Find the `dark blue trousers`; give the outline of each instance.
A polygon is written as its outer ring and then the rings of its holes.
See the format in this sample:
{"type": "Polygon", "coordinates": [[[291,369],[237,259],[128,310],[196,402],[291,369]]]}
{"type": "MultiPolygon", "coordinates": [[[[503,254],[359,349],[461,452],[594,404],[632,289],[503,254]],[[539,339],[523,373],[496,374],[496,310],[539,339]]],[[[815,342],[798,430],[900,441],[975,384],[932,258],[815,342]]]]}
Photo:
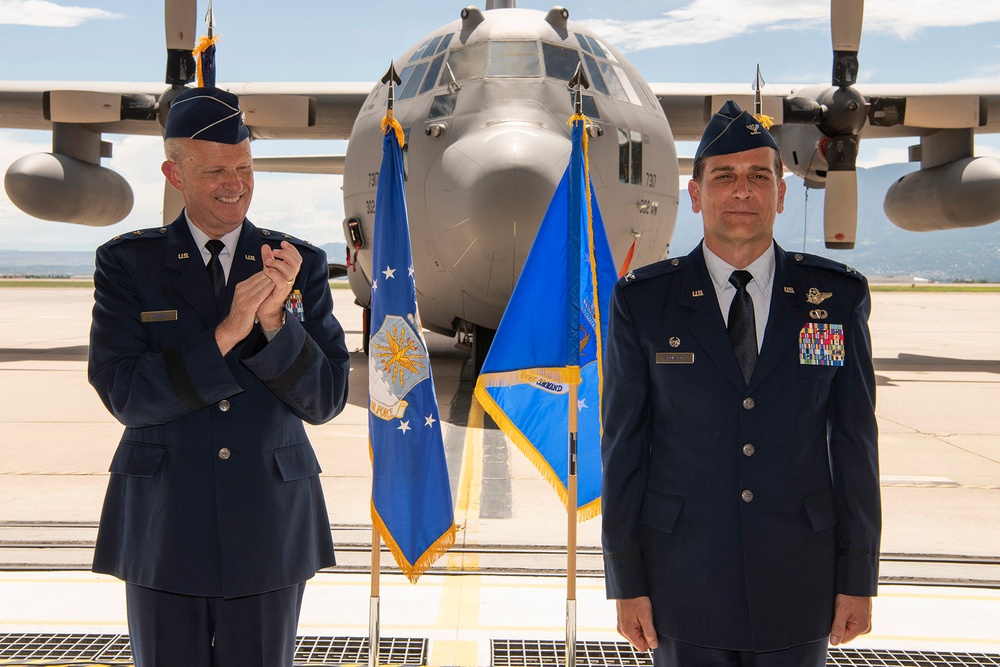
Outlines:
{"type": "Polygon", "coordinates": [[[135,667],[292,667],[298,618],[305,586],[305,582],[267,593],[237,598],[203,597],[169,593],[126,583],[126,599],[131,648],[135,667]]]}
{"type": "Polygon", "coordinates": [[[826,667],[828,640],[825,639],[777,651],[757,653],[749,651],[737,651],[702,647],[659,635],[659,646],[653,652],[654,667],[826,667]]]}

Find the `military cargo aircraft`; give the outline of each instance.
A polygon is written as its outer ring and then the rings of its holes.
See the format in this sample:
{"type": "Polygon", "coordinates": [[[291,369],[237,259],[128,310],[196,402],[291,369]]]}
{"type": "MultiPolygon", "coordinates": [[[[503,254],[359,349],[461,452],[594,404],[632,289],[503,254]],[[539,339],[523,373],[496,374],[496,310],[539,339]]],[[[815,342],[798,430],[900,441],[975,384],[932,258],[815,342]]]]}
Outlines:
{"type": "MultiPolygon", "coordinates": [[[[772,117],[786,167],[813,188],[826,188],[824,228],[828,248],[852,248],[855,240],[857,196],[856,161],[860,138],[917,137],[910,157],[922,167],[897,181],[885,195],[885,211],[901,228],[920,231],[981,225],[1000,219],[1000,159],[974,156],[975,134],[1000,132],[1000,87],[990,90],[967,85],[857,85],[863,0],[831,0],[833,71],[830,84],[744,84],[649,84],[615,47],[570,18],[570,10],[557,6],[545,11],[517,8],[514,0],[488,0],[484,10],[471,5],[393,60],[402,79],[395,92],[395,115],[404,128],[407,202],[418,299],[423,325],[442,334],[460,333],[481,359],[504,310],[550,198],[566,166],[570,149],[568,120],[574,100],[567,84],[580,64],[592,85],[583,94],[583,111],[593,122],[588,132],[591,171],[615,260],[621,264],[631,249],[632,268],[658,260],[668,253],[679,203],[678,176],[692,165],[676,154],[675,141],[696,141],[713,111],[729,98],[772,117]]],[[[111,151],[102,133],[159,135],[170,101],[194,79],[193,47],[197,20],[197,0],[166,0],[167,83],[0,82],[0,127],[52,130],[52,152],[24,156],[9,167],[4,181],[9,198],[23,211],[38,218],[87,225],[110,225],[126,217],[134,201],[127,181],[100,163],[111,151]]],[[[349,247],[351,288],[362,307],[370,304],[373,216],[381,156],[379,124],[385,112],[386,83],[235,83],[220,81],[218,85],[239,95],[253,139],[349,139],[346,155],[255,159],[256,171],[344,174],[344,235],[349,247]]],[[[164,221],[172,220],[181,207],[177,194],[165,186],[164,221]]]]}

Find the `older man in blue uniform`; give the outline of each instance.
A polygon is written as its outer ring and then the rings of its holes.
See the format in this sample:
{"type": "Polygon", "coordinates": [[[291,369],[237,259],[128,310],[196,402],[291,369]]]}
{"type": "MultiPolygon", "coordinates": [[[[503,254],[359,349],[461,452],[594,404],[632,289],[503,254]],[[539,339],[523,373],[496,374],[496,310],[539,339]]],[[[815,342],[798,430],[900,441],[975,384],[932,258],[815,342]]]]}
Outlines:
{"type": "Polygon", "coordinates": [[[690,254],[637,269],[620,280],[612,295],[605,373],[603,457],[603,540],[608,597],[617,599],[619,632],[640,650],[653,649],[656,666],[822,667],[829,645],[847,642],[870,629],[872,596],[876,595],[880,532],[875,387],[868,322],[870,299],[866,279],[849,267],[816,256],[785,252],[771,238],[775,216],[782,211],[785,189],[777,144],[759,120],[729,101],[709,122],[697,152],[689,191],[694,211],[703,216],[704,240],[690,254]]]}
{"type": "Polygon", "coordinates": [[[286,234],[257,228],[245,218],[254,188],[249,136],[236,96],[213,87],[182,92],[174,101],[166,123],[164,176],[182,194],[186,208],[171,225],[118,236],[97,250],[88,378],[109,410],[126,427],[110,467],[111,477],[100,524],[93,569],[125,580],[131,647],[136,667],[290,667],[305,581],[334,560],[330,526],[319,478],[320,467],[302,423],[321,424],[339,414],[346,402],[350,359],[341,326],[334,317],[325,253],[286,234]]]}

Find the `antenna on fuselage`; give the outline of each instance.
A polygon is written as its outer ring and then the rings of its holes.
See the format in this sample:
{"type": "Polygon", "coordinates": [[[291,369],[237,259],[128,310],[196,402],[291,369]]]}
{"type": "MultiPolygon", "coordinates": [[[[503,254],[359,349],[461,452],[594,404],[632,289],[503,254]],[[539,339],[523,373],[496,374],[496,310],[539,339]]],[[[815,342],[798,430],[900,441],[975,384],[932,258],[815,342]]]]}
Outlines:
{"type": "Polygon", "coordinates": [[[487,0],[486,7],[487,11],[494,9],[509,8],[515,8],[516,0],[487,0]]]}

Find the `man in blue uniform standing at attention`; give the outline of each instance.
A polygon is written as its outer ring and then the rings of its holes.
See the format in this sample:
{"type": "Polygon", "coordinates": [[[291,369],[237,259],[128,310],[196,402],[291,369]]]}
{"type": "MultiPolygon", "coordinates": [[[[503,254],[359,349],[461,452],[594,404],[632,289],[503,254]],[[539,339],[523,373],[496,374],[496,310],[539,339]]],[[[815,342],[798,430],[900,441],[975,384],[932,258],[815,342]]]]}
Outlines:
{"type": "Polygon", "coordinates": [[[257,228],[245,218],[254,186],[249,136],[236,96],[212,87],[184,91],[173,102],[166,121],[164,176],[182,194],[186,208],[171,225],[118,236],[97,249],[93,319],[90,341],[89,378],[109,411],[126,427],[110,467],[111,476],[100,523],[93,569],[125,580],[131,647],[136,667],[290,667],[305,581],[334,561],[331,532],[319,477],[320,467],[302,423],[321,424],[335,417],[346,404],[350,360],[341,326],[334,317],[325,253],[285,234],[257,228]]]}
{"type": "Polygon", "coordinates": [[[603,541],[608,598],[617,599],[619,632],[641,651],[652,649],[656,667],[824,667],[828,644],[839,645],[871,629],[871,597],[876,594],[881,523],[874,377],[868,319],[871,301],[866,279],[851,268],[817,256],[785,253],[772,239],[775,216],[782,211],[785,186],[777,144],[762,123],[729,100],[710,120],[697,151],[689,191],[694,212],[703,214],[704,241],[689,254],[634,270],[619,281],[611,298],[603,409],[603,541]]]}

